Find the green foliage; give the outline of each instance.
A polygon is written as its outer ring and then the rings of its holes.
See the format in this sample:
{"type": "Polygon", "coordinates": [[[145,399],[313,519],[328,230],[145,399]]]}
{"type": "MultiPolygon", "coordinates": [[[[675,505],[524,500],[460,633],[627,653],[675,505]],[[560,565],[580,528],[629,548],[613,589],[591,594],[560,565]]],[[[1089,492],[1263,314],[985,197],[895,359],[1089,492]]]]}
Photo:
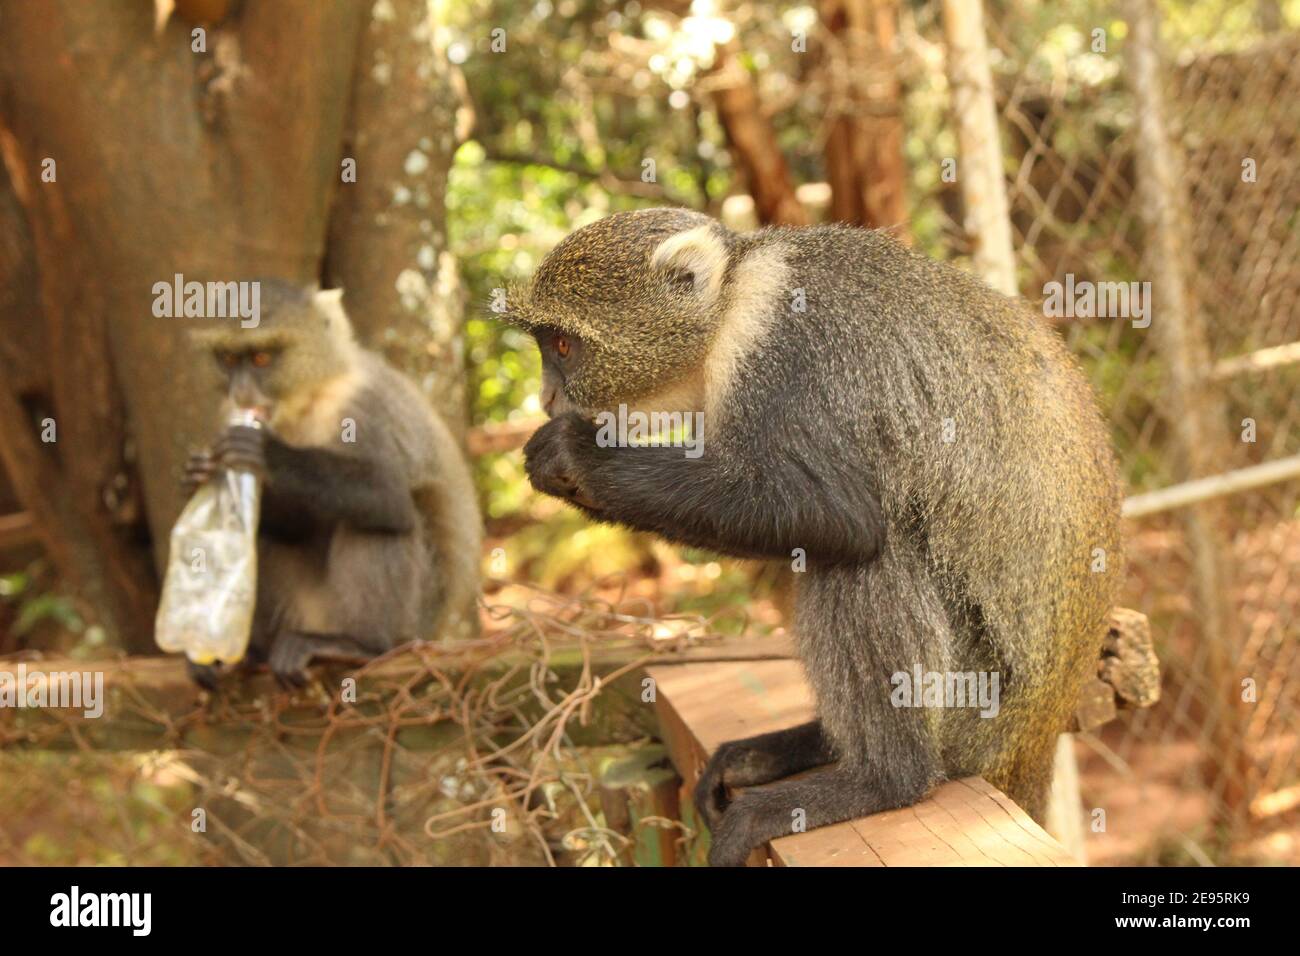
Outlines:
{"type": "Polygon", "coordinates": [[[522,576],[544,588],[559,590],[579,590],[586,583],[644,567],[649,555],[648,547],[638,536],[618,528],[592,524],[571,509],[565,509],[548,522],[531,524],[514,536],[509,552],[521,556],[530,564],[522,576]]]}
{"type": "Polygon", "coordinates": [[[21,837],[16,847],[22,862],[54,866],[89,865],[195,865],[198,843],[177,827],[177,820],[187,820],[194,805],[194,789],[169,770],[166,755],[87,755],[46,752],[17,752],[6,755],[6,773],[0,780],[0,800],[22,827],[9,831],[9,835],[21,837]],[[87,827],[86,820],[102,820],[101,807],[115,807],[110,826],[87,827]],[[60,800],[50,801],[49,794],[60,793],[60,800]]]}
{"type": "Polygon", "coordinates": [[[49,624],[79,634],[85,625],[75,606],[67,597],[56,592],[42,589],[41,582],[43,576],[35,566],[23,571],[0,576],[0,602],[11,607],[14,613],[12,628],[14,635],[21,638],[30,635],[43,624],[49,624]]]}

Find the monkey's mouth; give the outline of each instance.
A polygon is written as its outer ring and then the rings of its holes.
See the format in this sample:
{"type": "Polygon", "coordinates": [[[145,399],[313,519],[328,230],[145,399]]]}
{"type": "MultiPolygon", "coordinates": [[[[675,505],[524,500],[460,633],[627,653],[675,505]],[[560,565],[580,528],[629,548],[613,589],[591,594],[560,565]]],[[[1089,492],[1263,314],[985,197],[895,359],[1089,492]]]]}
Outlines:
{"type": "Polygon", "coordinates": [[[223,413],[227,416],[236,413],[243,413],[250,414],[264,425],[269,424],[276,409],[277,403],[264,397],[255,398],[230,395],[223,406],[223,413]]]}
{"type": "Polygon", "coordinates": [[[562,388],[546,389],[544,388],[540,397],[540,401],[546,414],[550,419],[571,411],[582,411],[569,397],[562,388]]]}
{"type": "Polygon", "coordinates": [[[247,406],[243,406],[241,410],[251,413],[254,418],[259,422],[264,425],[271,423],[276,406],[270,403],[264,402],[247,406]]]}

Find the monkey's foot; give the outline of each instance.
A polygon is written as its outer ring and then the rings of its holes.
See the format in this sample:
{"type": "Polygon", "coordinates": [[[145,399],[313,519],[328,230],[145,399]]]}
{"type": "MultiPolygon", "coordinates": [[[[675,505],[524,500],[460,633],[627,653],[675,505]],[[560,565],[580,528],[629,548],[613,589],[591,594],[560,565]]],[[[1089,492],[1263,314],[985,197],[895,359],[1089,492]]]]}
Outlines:
{"type": "Polygon", "coordinates": [[[776,838],[910,804],[924,796],[927,785],[916,787],[914,792],[885,794],[858,775],[837,767],[813,773],[804,777],[746,791],[727,807],[718,826],[713,828],[709,862],[711,866],[743,866],[751,851],[776,838]]]}
{"type": "Polygon", "coordinates": [[[302,687],[311,679],[307,669],[314,660],[367,660],[390,648],[393,642],[383,640],[366,641],[343,634],[285,631],[279,634],[272,643],[268,659],[272,672],[283,685],[290,687],[302,687]]]}
{"type": "Polygon", "coordinates": [[[218,667],[211,665],[198,664],[187,659],[186,661],[188,676],[200,687],[214,693],[218,688],[221,672],[218,667]]]}
{"type": "Polygon", "coordinates": [[[315,655],[317,649],[316,642],[311,638],[295,632],[282,632],[276,638],[271,647],[268,660],[271,671],[278,681],[285,687],[294,688],[305,686],[309,680],[308,667],[315,655]]]}
{"type": "Polygon", "coordinates": [[[807,769],[834,762],[833,748],[819,721],[811,722],[748,738],[726,742],[719,746],[702,772],[694,792],[696,808],[710,829],[716,829],[730,802],[729,791],[734,788],[747,787],[768,783],[807,769]]]}
{"type": "Polygon", "coordinates": [[[722,744],[709,760],[700,776],[693,793],[693,799],[697,811],[711,831],[716,831],[730,802],[727,783],[728,765],[735,757],[737,752],[733,741],[722,744]]]}

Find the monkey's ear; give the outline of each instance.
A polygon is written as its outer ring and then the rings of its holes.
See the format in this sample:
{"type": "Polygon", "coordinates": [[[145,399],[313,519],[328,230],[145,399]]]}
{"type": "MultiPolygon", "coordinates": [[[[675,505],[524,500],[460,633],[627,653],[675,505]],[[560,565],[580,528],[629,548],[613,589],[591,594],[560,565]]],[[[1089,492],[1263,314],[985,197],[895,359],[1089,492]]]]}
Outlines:
{"type": "Polygon", "coordinates": [[[328,314],[342,309],[343,289],[329,289],[325,290],[315,289],[312,294],[315,307],[328,314]]]}
{"type": "Polygon", "coordinates": [[[343,289],[316,290],[312,295],[313,304],[318,313],[325,317],[331,331],[350,334],[351,327],[342,303],[343,289]]]}
{"type": "Polygon", "coordinates": [[[685,291],[713,296],[721,286],[728,259],[727,248],[713,225],[704,225],[674,235],[663,241],[652,253],[650,263],[652,270],[664,276],[666,280],[685,291]]]}

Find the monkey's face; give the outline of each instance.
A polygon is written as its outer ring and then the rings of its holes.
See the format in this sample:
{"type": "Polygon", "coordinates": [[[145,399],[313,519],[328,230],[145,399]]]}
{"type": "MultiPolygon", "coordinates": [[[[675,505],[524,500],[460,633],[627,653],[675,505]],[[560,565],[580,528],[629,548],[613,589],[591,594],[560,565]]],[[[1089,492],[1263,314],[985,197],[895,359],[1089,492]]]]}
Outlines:
{"type": "Polygon", "coordinates": [[[678,314],[660,316],[643,304],[630,303],[608,305],[610,319],[606,322],[539,324],[531,330],[539,348],[542,376],[540,400],[545,411],[553,417],[573,410],[589,415],[625,404],[633,407],[668,391],[695,368],[709,348],[711,337],[705,329],[673,324],[682,317],[678,314]],[[656,335],[656,330],[670,330],[656,335]]]}
{"type": "Polygon", "coordinates": [[[546,257],[511,319],[534,334],[541,352],[543,369],[542,404],[552,416],[571,410],[591,414],[625,403],[631,406],[671,391],[700,368],[721,322],[723,278],[727,267],[730,233],[707,217],[678,210],[651,210],[610,216],[571,234],[546,257]]]}
{"type": "Polygon", "coordinates": [[[342,310],[339,292],[312,292],[304,290],[286,301],[271,300],[256,328],[225,324],[192,332],[193,342],[212,356],[221,374],[220,386],[232,406],[253,409],[269,422],[280,405],[293,398],[299,406],[309,404],[320,386],[347,372],[356,349],[348,320],[342,310]]]}
{"type": "Polygon", "coordinates": [[[228,401],[235,406],[255,410],[262,419],[269,419],[282,390],[279,380],[285,349],[279,343],[258,342],[239,348],[224,346],[213,347],[212,354],[224,378],[224,384],[228,401]]]}
{"type": "Polygon", "coordinates": [[[344,366],[333,353],[328,340],[323,337],[280,330],[274,332],[231,330],[210,344],[210,352],[221,374],[221,386],[229,403],[235,407],[252,409],[265,420],[271,421],[280,403],[294,396],[307,397],[320,385],[344,370],[344,366]]]}
{"type": "Polygon", "coordinates": [[[582,340],[575,335],[549,328],[539,328],[533,332],[541,354],[542,370],[541,404],[548,415],[552,417],[580,409],[566,391],[568,380],[576,377],[586,349],[582,340]]]}

